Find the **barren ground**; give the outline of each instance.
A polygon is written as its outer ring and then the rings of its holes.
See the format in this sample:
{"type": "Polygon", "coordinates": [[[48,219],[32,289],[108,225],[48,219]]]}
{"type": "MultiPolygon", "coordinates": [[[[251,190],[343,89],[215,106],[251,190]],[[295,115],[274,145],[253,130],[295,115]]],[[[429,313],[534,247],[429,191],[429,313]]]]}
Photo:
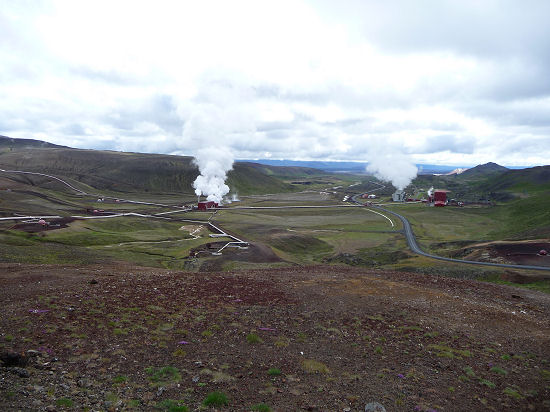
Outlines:
{"type": "Polygon", "coordinates": [[[229,403],[223,410],[248,411],[262,403],[274,410],[362,411],[366,402],[379,401],[390,411],[550,410],[550,296],[539,292],[479,282],[415,274],[328,266],[302,267],[227,273],[188,273],[129,266],[60,266],[0,264],[0,353],[15,352],[25,355],[26,364],[20,368],[0,367],[0,410],[153,410],[170,410],[169,400],[179,401],[191,410],[208,409],[201,404],[209,392],[220,391],[227,395],[229,403]]]}

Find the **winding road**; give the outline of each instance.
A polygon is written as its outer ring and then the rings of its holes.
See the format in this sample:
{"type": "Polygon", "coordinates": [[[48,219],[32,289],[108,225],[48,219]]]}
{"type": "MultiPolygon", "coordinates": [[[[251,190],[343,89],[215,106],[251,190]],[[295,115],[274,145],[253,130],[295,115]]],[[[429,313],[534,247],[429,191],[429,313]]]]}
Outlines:
{"type": "Polygon", "coordinates": [[[546,271],[550,271],[550,267],[527,265],[501,264],[497,263],[473,261],[443,257],[425,252],[419,246],[417,242],[409,220],[402,215],[390,210],[376,206],[372,206],[385,212],[391,214],[400,219],[403,225],[403,230],[409,247],[413,253],[430,258],[444,261],[476,265],[500,267],[506,268],[535,270],[546,271]]]}

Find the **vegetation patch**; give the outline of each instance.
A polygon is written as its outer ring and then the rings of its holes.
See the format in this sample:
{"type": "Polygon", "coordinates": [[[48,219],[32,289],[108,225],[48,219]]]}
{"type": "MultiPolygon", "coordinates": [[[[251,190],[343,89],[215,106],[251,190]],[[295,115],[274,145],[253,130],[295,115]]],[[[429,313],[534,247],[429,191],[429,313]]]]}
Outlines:
{"type": "Polygon", "coordinates": [[[229,403],[227,396],[224,392],[212,392],[207,395],[203,402],[203,405],[206,406],[219,407],[228,405],[229,403]]]}
{"type": "Polygon", "coordinates": [[[145,369],[145,371],[149,377],[149,379],[153,384],[160,385],[173,382],[178,382],[181,380],[181,376],[177,368],[170,366],[167,366],[159,368],[149,367],[145,369]]]}
{"type": "Polygon", "coordinates": [[[246,341],[250,344],[258,344],[263,342],[263,341],[257,334],[253,333],[249,333],[246,337],[246,341]]]}
{"type": "Polygon", "coordinates": [[[311,373],[317,373],[326,374],[330,372],[329,368],[323,363],[319,361],[311,359],[304,359],[301,363],[302,367],[306,372],[311,373]]]}
{"type": "Polygon", "coordinates": [[[454,359],[454,358],[461,359],[464,357],[471,357],[472,355],[469,350],[455,349],[445,345],[430,344],[427,347],[428,350],[432,350],[436,351],[438,357],[444,357],[454,359]]]}

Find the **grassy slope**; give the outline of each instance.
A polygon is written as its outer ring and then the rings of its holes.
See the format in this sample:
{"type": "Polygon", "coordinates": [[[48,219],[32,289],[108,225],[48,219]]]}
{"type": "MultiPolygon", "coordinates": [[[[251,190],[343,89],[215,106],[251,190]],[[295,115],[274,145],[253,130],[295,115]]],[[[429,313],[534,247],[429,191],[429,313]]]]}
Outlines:
{"type": "MultiPolygon", "coordinates": [[[[129,153],[58,148],[24,148],[0,152],[0,167],[4,168],[40,172],[74,179],[97,189],[124,192],[140,191],[151,192],[192,192],[192,183],[199,173],[191,157],[151,154],[129,153]]],[[[229,172],[228,184],[232,190],[241,194],[292,191],[299,189],[283,181],[280,176],[290,175],[297,176],[302,173],[298,167],[286,172],[285,168],[263,167],[249,163],[236,163],[233,170],[229,172]]],[[[307,176],[313,174],[309,168],[302,172],[307,176]]]]}

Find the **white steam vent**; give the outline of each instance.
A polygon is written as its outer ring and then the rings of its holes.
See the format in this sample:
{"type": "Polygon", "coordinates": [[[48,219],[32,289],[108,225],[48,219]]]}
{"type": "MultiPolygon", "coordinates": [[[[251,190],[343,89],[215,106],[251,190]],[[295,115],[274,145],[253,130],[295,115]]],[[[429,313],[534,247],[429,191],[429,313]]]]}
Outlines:
{"type": "Polygon", "coordinates": [[[224,196],[229,192],[230,188],[224,183],[227,177],[227,173],[232,169],[233,163],[233,156],[230,150],[225,147],[210,147],[197,150],[194,161],[199,168],[200,174],[193,183],[193,187],[197,196],[206,196],[208,201],[213,201],[221,204],[224,196]]]}
{"type": "Polygon", "coordinates": [[[397,189],[402,190],[411,183],[412,180],[416,177],[418,170],[415,164],[405,155],[401,153],[382,150],[378,150],[370,153],[369,163],[366,169],[367,172],[371,173],[378,178],[385,181],[390,181],[397,189]]]}

